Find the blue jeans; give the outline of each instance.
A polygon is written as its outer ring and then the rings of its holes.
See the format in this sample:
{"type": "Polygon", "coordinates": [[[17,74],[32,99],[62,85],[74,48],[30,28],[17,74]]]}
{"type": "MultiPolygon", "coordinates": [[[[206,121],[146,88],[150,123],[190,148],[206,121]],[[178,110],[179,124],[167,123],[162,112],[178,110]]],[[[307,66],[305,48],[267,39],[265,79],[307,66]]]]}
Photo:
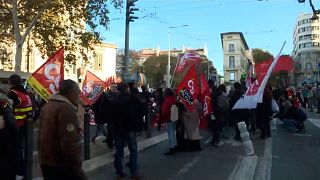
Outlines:
{"type": "Polygon", "coordinates": [[[102,134],[106,137],[107,137],[107,133],[105,129],[105,126],[102,124],[97,124],[96,129],[96,133],[94,137],[97,137],[98,136],[100,131],[102,131],[102,134]]]}
{"type": "Polygon", "coordinates": [[[170,148],[175,148],[173,147],[177,146],[176,137],[176,122],[168,122],[167,125],[167,129],[169,144],[170,148]]]}
{"type": "Polygon", "coordinates": [[[132,132],[122,135],[116,135],[115,137],[116,149],[114,165],[116,170],[116,173],[119,175],[125,174],[123,172],[124,148],[126,143],[127,144],[130,154],[130,160],[129,164],[131,175],[136,175],[138,166],[137,163],[137,148],[136,133],[132,132]]]}
{"type": "Polygon", "coordinates": [[[283,121],[283,125],[287,128],[292,131],[294,131],[298,128],[300,127],[300,123],[293,119],[284,119],[283,121]]]}

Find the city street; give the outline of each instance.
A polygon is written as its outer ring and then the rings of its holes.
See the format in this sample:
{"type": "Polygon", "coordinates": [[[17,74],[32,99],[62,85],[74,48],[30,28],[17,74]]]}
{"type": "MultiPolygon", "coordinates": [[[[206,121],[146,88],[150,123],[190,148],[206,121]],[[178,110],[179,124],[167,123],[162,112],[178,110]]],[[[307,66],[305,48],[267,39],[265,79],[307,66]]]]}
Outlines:
{"type": "MultiPolygon", "coordinates": [[[[258,134],[250,134],[254,145],[255,153],[258,157],[258,161],[244,161],[245,156],[242,145],[232,140],[223,140],[224,144],[220,148],[215,148],[210,145],[210,139],[209,134],[203,132],[202,146],[203,150],[199,152],[182,152],[172,156],[166,156],[162,154],[167,151],[168,144],[167,140],[144,150],[139,153],[139,165],[140,171],[144,179],[158,180],[169,179],[167,180],[180,179],[185,179],[189,180],[198,179],[226,179],[230,180],[241,179],[240,177],[250,177],[251,179],[276,180],[291,179],[298,180],[302,179],[315,180],[320,176],[319,167],[320,158],[319,154],[320,150],[320,122],[319,115],[315,113],[308,113],[309,119],[305,124],[307,128],[307,133],[303,134],[297,134],[289,131],[282,126],[278,119],[277,126],[273,126],[272,134],[272,138],[261,140],[258,134]]],[[[88,177],[95,180],[110,179],[115,177],[113,163],[110,163],[87,173],[88,177]]]]}

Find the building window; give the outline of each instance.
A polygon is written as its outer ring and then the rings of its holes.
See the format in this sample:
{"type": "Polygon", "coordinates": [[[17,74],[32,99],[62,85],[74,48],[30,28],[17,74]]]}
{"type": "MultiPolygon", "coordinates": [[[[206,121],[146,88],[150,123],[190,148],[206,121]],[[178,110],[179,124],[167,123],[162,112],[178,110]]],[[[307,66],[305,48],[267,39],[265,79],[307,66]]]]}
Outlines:
{"type": "Polygon", "coordinates": [[[227,36],[227,39],[232,39],[234,37],[232,36],[227,36]]]}
{"type": "Polygon", "coordinates": [[[234,81],[235,79],[235,73],[234,72],[230,72],[229,76],[230,74],[230,81],[234,81]]]}
{"type": "Polygon", "coordinates": [[[306,58],[310,58],[311,57],[310,53],[306,53],[306,58]]]}
{"type": "Polygon", "coordinates": [[[94,70],[96,70],[101,71],[102,69],[102,64],[103,56],[102,52],[96,51],[94,55],[94,70]]]}
{"type": "Polygon", "coordinates": [[[299,36],[299,39],[300,41],[303,40],[303,36],[299,36]]]}
{"type": "Polygon", "coordinates": [[[235,45],[233,44],[229,44],[229,53],[234,53],[235,51],[235,45]]]}
{"type": "Polygon", "coordinates": [[[229,67],[230,69],[234,69],[235,67],[235,56],[229,56],[229,67]]]}
{"type": "Polygon", "coordinates": [[[312,64],[309,62],[307,62],[306,65],[306,70],[312,70],[312,64]]]}

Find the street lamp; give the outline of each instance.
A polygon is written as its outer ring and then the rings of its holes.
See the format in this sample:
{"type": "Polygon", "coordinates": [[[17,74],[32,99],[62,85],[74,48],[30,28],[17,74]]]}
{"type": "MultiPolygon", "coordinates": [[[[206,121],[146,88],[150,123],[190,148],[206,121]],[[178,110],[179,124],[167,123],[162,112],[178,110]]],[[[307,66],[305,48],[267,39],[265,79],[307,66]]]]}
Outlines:
{"type": "Polygon", "coordinates": [[[168,45],[169,49],[168,47],[168,58],[167,73],[167,86],[169,89],[171,85],[170,76],[170,69],[171,69],[170,65],[171,61],[170,57],[171,55],[170,56],[171,52],[170,53],[171,49],[171,38],[170,29],[180,28],[190,26],[188,25],[181,25],[179,26],[172,26],[168,28],[168,43],[169,41],[168,45]]]}

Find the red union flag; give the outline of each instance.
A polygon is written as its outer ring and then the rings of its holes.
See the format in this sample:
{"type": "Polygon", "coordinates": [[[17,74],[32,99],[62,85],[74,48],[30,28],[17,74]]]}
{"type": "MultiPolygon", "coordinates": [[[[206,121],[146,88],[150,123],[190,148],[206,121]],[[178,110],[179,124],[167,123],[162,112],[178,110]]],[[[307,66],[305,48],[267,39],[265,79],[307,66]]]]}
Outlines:
{"type": "Polygon", "coordinates": [[[92,105],[100,96],[103,92],[107,85],[106,84],[106,83],[92,73],[88,70],[87,69],[82,89],[80,96],[81,99],[85,105],[92,105]]]}
{"type": "Polygon", "coordinates": [[[201,86],[201,101],[203,104],[203,116],[205,117],[209,115],[213,112],[212,107],[211,99],[210,95],[210,91],[209,86],[206,80],[205,79],[204,74],[201,74],[200,78],[201,86]]]}
{"type": "Polygon", "coordinates": [[[176,92],[179,97],[188,110],[192,112],[194,108],[194,101],[197,97],[199,93],[199,87],[197,79],[195,64],[194,66],[193,64],[184,78],[180,83],[177,88],[176,92]]]}
{"type": "Polygon", "coordinates": [[[232,109],[252,109],[256,108],[257,104],[257,103],[261,103],[263,98],[263,94],[266,84],[270,77],[273,70],[277,64],[280,58],[280,55],[284,47],[286,42],[285,41],[283,45],[281,48],[279,53],[275,59],[273,61],[270,66],[268,65],[264,66],[259,70],[261,71],[255,71],[260,73],[259,74],[256,80],[251,85],[248,89],[244,97],[239,99],[236,103],[232,109]]]}
{"type": "Polygon", "coordinates": [[[27,81],[27,82],[44,100],[48,101],[49,97],[54,93],[58,93],[60,88],[60,84],[64,79],[64,50],[62,47],[41,66],[37,69],[27,81]]]}
{"type": "Polygon", "coordinates": [[[187,63],[199,63],[201,60],[201,56],[198,54],[194,52],[185,52],[187,53],[180,54],[178,57],[177,65],[176,68],[176,72],[182,72],[184,68],[187,63]]]}
{"type": "MultiPolygon", "coordinates": [[[[279,59],[272,72],[286,71],[290,71],[293,70],[293,61],[291,57],[286,55],[282,56],[280,56],[279,59]]],[[[268,60],[260,63],[256,63],[255,66],[256,73],[257,72],[262,72],[266,71],[264,70],[269,68],[273,61],[273,58],[272,58],[268,60]]]]}

